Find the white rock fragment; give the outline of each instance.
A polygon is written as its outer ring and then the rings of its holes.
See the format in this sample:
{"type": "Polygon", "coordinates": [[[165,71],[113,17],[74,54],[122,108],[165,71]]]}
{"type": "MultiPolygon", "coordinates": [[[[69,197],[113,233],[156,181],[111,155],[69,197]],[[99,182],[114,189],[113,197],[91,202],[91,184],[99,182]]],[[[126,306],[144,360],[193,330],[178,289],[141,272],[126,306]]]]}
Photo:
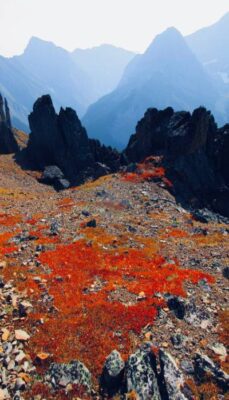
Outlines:
{"type": "Polygon", "coordinates": [[[30,339],[30,336],[26,331],[22,330],[18,329],[20,330],[15,330],[15,336],[16,340],[22,341],[26,341],[30,339]]]}

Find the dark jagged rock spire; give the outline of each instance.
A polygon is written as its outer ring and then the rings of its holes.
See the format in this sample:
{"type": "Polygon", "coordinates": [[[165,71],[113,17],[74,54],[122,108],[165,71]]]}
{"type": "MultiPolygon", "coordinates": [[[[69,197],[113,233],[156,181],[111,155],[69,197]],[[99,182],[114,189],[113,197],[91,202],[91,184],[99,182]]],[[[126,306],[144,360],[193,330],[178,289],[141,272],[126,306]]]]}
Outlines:
{"type": "Polygon", "coordinates": [[[154,108],[147,110],[143,118],[138,122],[135,134],[131,136],[129,143],[123,155],[127,162],[132,163],[140,162],[149,156],[161,156],[162,162],[167,171],[167,175],[173,184],[173,191],[179,200],[189,206],[202,208],[209,205],[216,211],[228,217],[229,217],[229,165],[228,161],[229,147],[229,124],[219,129],[218,128],[211,113],[201,106],[192,113],[183,111],[177,113],[170,107],[161,111],[154,108]]]}
{"type": "Polygon", "coordinates": [[[11,129],[12,127],[11,121],[10,110],[8,104],[7,99],[2,97],[1,92],[0,95],[0,122],[4,122],[7,126],[7,127],[11,129]]]}
{"type": "Polygon", "coordinates": [[[7,100],[4,101],[2,96],[0,93],[0,154],[5,154],[16,153],[19,149],[19,147],[15,138],[14,133],[12,129],[11,122],[10,111],[8,105],[7,100]]]}
{"type": "Polygon", "coordinates": [[[11,120],[10,111],[7,100],[5,97],[5,119],[6,123],[9,128],[12,128],[11,120]]]}
{"type": "Polygon", "coordinates": [[[97,141],[89,139],[86,131],[74,110],[70,108],[65,109],[61,108],[59,114],[56,113],[50,95],[44,95],[35,102],[32,113],[29,116],[29,121],[31,132],[29,138],[28,145],[24,152],[25,159],[31,164],[31,168],[40,169],[44,169],[51,166],[56,166],[62,171],[65,177],[72,185],[80,183],[87,179],[104,175],[109,172],[115,172],[119,167],[120,162],[118,153],[110,148],[103,146],[97,141]]]}
{"type": "Polygon", "coordinates": [[[0,92],[0,122],[5,122],[6,118],[4,110],[4,103],[3,98],[0,92]]]}

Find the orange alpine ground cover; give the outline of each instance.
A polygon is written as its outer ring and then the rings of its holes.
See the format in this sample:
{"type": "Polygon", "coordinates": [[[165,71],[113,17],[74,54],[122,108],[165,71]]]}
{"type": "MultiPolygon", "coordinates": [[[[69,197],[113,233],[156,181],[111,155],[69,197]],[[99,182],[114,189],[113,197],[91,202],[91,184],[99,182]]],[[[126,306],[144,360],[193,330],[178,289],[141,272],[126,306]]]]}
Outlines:
{"type": "Polygon", "coordinates": [[[67,362],[75,358],[82,360],[97,377],[100,373],[106,356],[116,347],[126,358],[134,344],[134,336],[140,334],[142,329],[148,324],[152,325],[160,307],[164,305],[164,301],[154,296],[157,292],[185,296],[183,284],[187,280],[195,284],[201,279],[206,278],[209,282],[213,282],[213,278],[199,271],[182,269],[177,262],[167,263],[163,257],[156,255],[149,257],[141,250],[131,249],[121,252],[105,250],[95,245],[88,245],[85,241],[81,240],[75,243],[64,245],[58,245],[55,250],[45,252],[40,255],[39,261],[50,268],[51,273],[40,276],[47,280],[49,291],[54,300],[55,311],[44,317],[44,324],[40,326],[36,335],[31,339],[30,344],[34,357],[37,352],[43,351],[52,354],[55,360],[62,362],[67,362]],[[110,301],[109,294],[122,288],[136,297],[136,301],[128,305],[118,301],[110,301]],[[138,299],[139,293],[143,293],[142,298],[138,299]],[[95,281],[101,282],[97,288],[95,281]]]}
{"type": "Polygon", "coordinates": [[[6,226],[7,227],[11,227],[15,225],[21,221],[21,216],[16,216],[0,213],[0,225],[6,226]]]}
{"type": "Polygon", "coordinates": [[[12,233],[7,233],[9,232],[0,234],[0,256],[3,256],[7,254],[10,254],[17,250],[17,246],[13,246],[8,243],[8,241],[15,235],[12,233]]]}
{"type": "Polygon", "coordinates": [[[156,179],[160,179],[166,186],[170,188],[173,186],[171,181],[166,177],[166,171],[164,167],[160,166],[161,161],[162,161],[161,157],[148,157],[141,163],[137,164],[136,172],[124,173],[123,176],[123,180],[129,182],[138,183],[146,181],[151,181],[156,179]]]}

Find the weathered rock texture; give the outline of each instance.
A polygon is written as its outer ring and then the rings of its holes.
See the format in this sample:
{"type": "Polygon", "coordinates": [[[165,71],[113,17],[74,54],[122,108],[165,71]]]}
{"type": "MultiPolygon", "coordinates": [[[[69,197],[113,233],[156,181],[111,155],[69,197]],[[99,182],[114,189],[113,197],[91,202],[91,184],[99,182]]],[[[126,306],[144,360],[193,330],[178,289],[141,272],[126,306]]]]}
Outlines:
{"type": "Polygon", "coordinates": [[[157,376],[156,363],[156,359],[152,351],[152,344],[147,342],[142,347],[129,357],[126,370],[127,384],[127,388],[128,392],[134,392],[136,395],[136,399],[141,400],[160,400],[161,398],[158,385],[157,376]]]}
{"type": "Polygon", "coordinates": [[[69,384],[75,384],[83,387],[89,392],[91,388],[92,383],[91,382],[91,375],[89,371],[84,364],[76,360],[77,361],[72,361],[68,364],[62,364],[54,363],[50,366],[47,377],[47,380],[49,380],[54,388],[58,388],[67,386],[69,384]]]}
{"type": "Polygon", "coordinates": [[[160,361],[162,381],[162,398],[174,400],[188,400],[182,392],[184,384],[184,378],[181,372],[172,356],[164,351],[160,349],[159,358],[160,356],[160,361]]]}
{"type": "Polygon", "coordinates": [[[69,188],[70,184],[64,177],[64,175],[62,171],[56,166],[46,166],[44,170],[42,175],[40,179],[40,182],[45,184],[53,186],[57,191],[69,188]]]}
{"type": "Polygon", "coordinates": [[[79,183],[89,177],[97,177],[117,170],[119,166],[119,153],[102,145],[97,141],[88,138],[86,131],[82,126],[80,121],[75,111],[71,108],[61,109],[59,115],[56,113],[50,96],[46,95],[38,99],[34,104],[33,111],[29,116],[29,121],[31,132],[27,148],[25,151],[26,159],[29,160],[33,168],[42,169],[48,166],[58,166],[66,178],[73,184],[79,183]]]}
{"type": "Polygon", "coordinates": [[[8,154],[17,152],[19,149],[18,145],[14,136],[14,135],[11,124],[10,111],[8,105],[7,100],[2,98],[1,93],[0,95],[0,154],[8,154]]]}
{"type": "Polygon", "coordinates": [[[101,386],[102,392],[106,393],[110,396],[112,396],[118,392],[122,386],[123,384],[123,380],[124,374],[125,364],[120,354],[117,350],[113,350],[106,360],[101,378],[101,386]]]}
{"type": "Polygon", "coordinates": [[[206,376],[210,377],[216,382],[218,386],[222,388],[223,392],[228,392],[229,388],[229,375],[225,372],[217,365],[207,356],[203,354],[199,353],[197,353],[195,359],[195,374],[197,381],[202,382],[203,382],[206,377],[206,376]]]}
{"type": "Polygon", "coordinates": [[[210,205],[216,210],[228,216],[229,214],[229,163],[228,159],[229,149],[229,125],[226,125],[222,128],[218,130],[213,117],[209,111],[201,106],[192,113],[186,112],[174,112],[172,108],[168,108],[162,111],[155,109],[148,109],[143,118],[137,125],[135,134],[131,136],[129,143],[124,153],[125,162],[138,162],[151,155],[159,155],[163,156],[163,163],[174,186],[175,193],[179,199],[199,207],[210,205]]]}

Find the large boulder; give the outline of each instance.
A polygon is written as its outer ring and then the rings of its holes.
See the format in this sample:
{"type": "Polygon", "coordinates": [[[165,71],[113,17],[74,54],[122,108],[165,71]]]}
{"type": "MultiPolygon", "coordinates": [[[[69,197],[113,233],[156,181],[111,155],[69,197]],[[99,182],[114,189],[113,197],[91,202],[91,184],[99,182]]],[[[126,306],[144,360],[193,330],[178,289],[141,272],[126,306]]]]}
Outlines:
{"type": "Polygon", "coordinates": [[[52,185],[57,191],[69,188],[70,184],[69,181],[65,179],[63,172],[56,166],[48,166],[47,168],[46,166],[41,177],[39,180],[40,180],[40,182],[48,185],[52,185]]]}

